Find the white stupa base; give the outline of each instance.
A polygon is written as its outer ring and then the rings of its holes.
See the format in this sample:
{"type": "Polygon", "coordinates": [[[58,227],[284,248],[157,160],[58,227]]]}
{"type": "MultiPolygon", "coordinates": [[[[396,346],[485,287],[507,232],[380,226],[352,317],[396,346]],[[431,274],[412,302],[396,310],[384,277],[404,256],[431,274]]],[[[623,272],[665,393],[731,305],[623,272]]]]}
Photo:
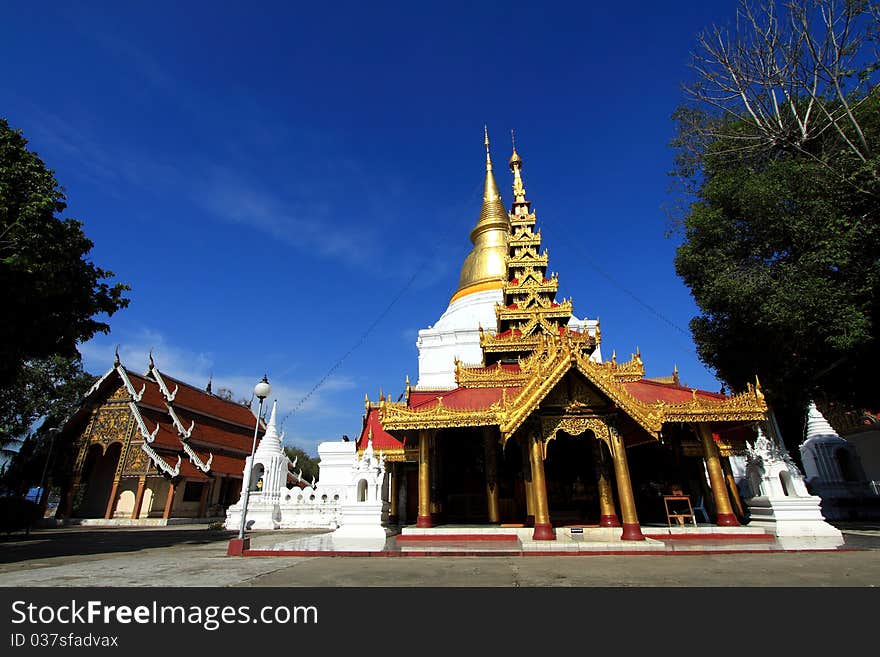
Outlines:
{"type": "MultiPolygon", "coordinates": [[[[273,507],[255,507],[249,504],[248,508],[246,529],[249,531],[258,530],[271,530],[279,528],[273,507]]],[[[240,528],[241,516],[241,507],[237,505],[234,507],[230,507],[227,511],[225,526],[226,530],[237,530],[240,528]]]]}
{"type": "Polygon", "coordinates": [[[386,531],[382,524],[383,508],[383,502],[364,502],[344,504],[340,505],[340,526],[333,534],[334,539],[386,539],[386,531]]]}
{"type": "Polygon", "coordinates": [[[750,515],[749,527],[763,528],[779,537],[824,537],[838,539],[840,545],[844,542],[842,532],[825,521],[820,509],[821,499],[815,496],[789,497],[780,498],[763,496],[748,499],[747,503],[750,515]]]}
{"type": "MultiPolygon", "coordinates": [[[[246,526],[248,530],[266,530],[308,528],[314,528],[335,529],[338,525],[338,513],[335,505],[296,504],[282,503],[277,506],[256,504],[251,502],[248,506],[246,526]]],[[[238,530],[241,522],[241,503],[229,507],[224,527],[228,530],[238,530]]]]}

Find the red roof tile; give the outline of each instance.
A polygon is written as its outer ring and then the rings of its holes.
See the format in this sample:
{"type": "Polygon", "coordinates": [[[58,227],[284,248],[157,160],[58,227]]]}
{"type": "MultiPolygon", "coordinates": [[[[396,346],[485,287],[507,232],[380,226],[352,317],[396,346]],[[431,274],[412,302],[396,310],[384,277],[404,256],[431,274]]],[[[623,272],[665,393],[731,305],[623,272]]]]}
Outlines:
{"type": "MultiPolygon", "coordinates": [[[[638,381],[622,383],[623,387],[634,397],[640,401],[647,403],[654,403],[658,401],[663,401],[667,403],[684,403],[693,399],[694,389],[681,386],[675,384],[658,382],[644,379],[638,381]]],[[[722,401],[727,398],[725,395],[702,390],[696,390],[696,397],[714,401],[722,401]]]]}
{"type": "MultiPolygon", "coordinates": [[[[217,418],[229,423],[241,425],[253,429],[255,416],[249,407],[231,401],[225,400],[167,375],[161,374],[171,393],[177,386],[178,390],[174,402],[175,409],[179,411],[185,409],[190,410],[196,413],[217,418]]],[[[146,385],[142,403],[159,408],[165,408],[164,398],[157,383],[152,379],[128,370],[126,371],[136,390],[140,391],[141,386],[146,385]]]]}
{"type": "Polygon", "coordinates": [[[378,408],[371,408],[368,412],[367,417],[360,435],[357,442],[357,449],[364,449],[367,445],[369,432],[372,431],[373,450],[383,450],[398,449],[403,447],[403,441],[386,432],[382,426],[378,418],[378,408]]]}
{"type": "Polygon", "coordinates": [[[410,408],[426,409],[437,405],[437,400],[442,397],[442,402],[445,407],[463,410],[477,410],[484,409],[501,400],[505,389],[507,398],[511,400],[519,394],[521,387],[464,388],[458,387],[452,390],[442,391],[421,392],[413,391],[410,396],[409,404],[410,408]]]}

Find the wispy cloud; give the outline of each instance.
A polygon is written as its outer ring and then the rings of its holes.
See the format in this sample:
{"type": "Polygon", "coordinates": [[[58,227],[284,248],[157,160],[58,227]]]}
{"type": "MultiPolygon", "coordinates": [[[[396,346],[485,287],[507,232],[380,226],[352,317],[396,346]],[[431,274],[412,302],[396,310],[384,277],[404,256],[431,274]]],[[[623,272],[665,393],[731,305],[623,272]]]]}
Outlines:
{"type": "Polygon", "coordinates": [[[323,195],[298,194],[286,199],[250,181],[248,173],[219,165],[209,165],[206,169],[196,174],[199,178],[192,193],[192,201],[211,215],[230,222],[251,226],[291,246],[315,252],[325,257],[342,260],[355,265],[365,263],[377,246],[371,232],[365,226],[341,221],[342,209],[323,195]]]}

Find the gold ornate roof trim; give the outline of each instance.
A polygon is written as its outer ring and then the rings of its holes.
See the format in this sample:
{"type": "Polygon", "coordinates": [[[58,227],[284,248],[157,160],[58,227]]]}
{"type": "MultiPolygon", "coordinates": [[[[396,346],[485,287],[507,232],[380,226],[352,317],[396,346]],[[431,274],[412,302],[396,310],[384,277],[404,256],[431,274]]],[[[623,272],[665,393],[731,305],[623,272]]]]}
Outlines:
{"type": "Polygon", "coordinates": [[[748,421],[766,419],[767,406],[759,386],[749,386],[746,392],[720,400],[711,400],[697,396],[695,389],[691,401],[675,404],[660,401],[649,403],[638,400],[625,389],[612,368],[591,361],[567,340],[550,337],[543,341],[541,349],[530,372],[532,377],[507,410],[501,428],[502,437],[510,436],[537,407],[546,395],[573,366],[592,384],[648,432],[655,435],[659,434],[664,422],[748,421]]]}
{"type": "Polygon", "coordinates": [[[509,411],[504,415],[503,422],[500,426],[500,431],[503,439],[510,437],[525,421],[538,405],[570,369],[570,362],[562,356],[552,363],[548,371],[543,371],[539,364],[535,369],[532,377],[520,393],[514,400],[509,411]]]}
{"type": "Polygon", "coordinates": [[[603,367],[609,370],[614,378],[620,382],[635,382],[643,379],[645,374],[644,364],[638,352],[635,354],[631,354],[631,358],[628,362],[619,364],[614,361],[606,361],[599,364],[603,367]]]}
{"type": "Polygon", "coordinates": [[[528,381],[531,373],[520,370],[511,370],[503,367],[500,362],[493,366],[485,367],[480,366],[469,367],[457,361],[455,373],[456,383],[461,387],[470,388],[493,387],[520,387],[528,381]]]}
{"type": "Polygon", "coordinates": [[[379,419],[385,431],[400,430],[410,430],[434,428],[449,428],[498,425],[503,414],[504,400],[496,402],[486,409],[457,409],[446,407],[442,402],[442,397],[439,397],[437,404],[430,407],[416,410],[397,403],[381,403],[379,409],[379,419]]]}
{"type": "MultiPolygon", "coordinates": [[[[480,332],[480,346],[487,353],[535,351],[540,348],[542,340],[555,337],[551,334],[544,334],[515,336],[515,334],[501,335],[484,332],[480,332]]],[[[594,349],[598,341],[588,332],[575,332],[566,326],[564,339],[571,339],[577,349],[594,349]]]]}

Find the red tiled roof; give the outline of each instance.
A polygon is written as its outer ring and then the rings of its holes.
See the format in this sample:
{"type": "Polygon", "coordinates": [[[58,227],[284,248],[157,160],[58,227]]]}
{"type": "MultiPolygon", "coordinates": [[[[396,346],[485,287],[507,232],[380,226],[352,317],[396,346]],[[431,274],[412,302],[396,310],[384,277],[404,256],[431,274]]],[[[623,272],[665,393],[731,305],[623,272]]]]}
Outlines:
{"type": "MultiPolygon", "coordinates": [[[[212,420],[208,418],[193,416],[184,411],[178,410],[175,403],[175,410],[185,429],[189,429],[194,420],[195,425],[188,441],[192,446],[199,446],[207,451],[222,448],[237,452],[244,456],[249,454],[253,440],[253,430],[212,420]]],[[[158,423],[159,427],[155,440],[160,445],[175,449],[179,447],[179,435],[170,415],[165,411],[161,412],[150,406],[145,408],[144,401],[148,397],[145,392],[144,399],[137,405],[145,421],[148,431],[152,432],[158,423]]]]}
{"type": "MultiPolygon", "coordinates": [[[[175,409],[179,411],[185,409],[204,415],[211,416],[233,424],[238,424],[253,429],[255,417],[250,408],[241,404],[223,399],[166,375],[161,374],[171,393],[178,386],[178,390],[174,402],[175,409]]],[[[151,379],[126,369],[126,371],[136,390],[140,391],[141,386],[146,385],[142,403],[159,408],[165,408],[164,398],[157,383],[151,379]]]]}
{"type": "MultiPolygon", "coordinates": [[[[205,464],[212,455],[210,474],[225,475],[236,477],[242,476],[246,456],[250,454],[256,417],[247,406],[224,400],[185,383],[163,374],[163,378],[171,393],[178,388],[173,404],[174,410],[186,430],[195,422],[188,444],[205,464]]],[[[137,392],[144,388],[143,396],[137,405],[149,432],[159,427],[152,446],[172,468],[177,463],[177,453],[182,457],[180,475],[189,479],[206,480],[210,476],[193,465],[183,450],[178,432],[169,413],[158,383],[151,378],[125,370],[137,392]]]]}
{"type": "Polygon", "coordinates": [[[511,400],[519,394],[521,387],[465,388],[460,387],[451,390],[441,391],[422,392],[412,391],[409,400],[409,407],[424,410],[437,405],[437,399],[442,397],[442,402],[445,407],[463,410],[477,410],[484,409],[501,400],[505,389],[507,398],[511,400]]]}
{"type": "Polygon", "coordinates": [[[360,435],[357,442],[357,448],[362,449],[366,447],[369,433],[372,430],[373,449],[377,451],[381,449],[383,450],[398,449],[403,447],[403,441],[396,438],[384,430],[378,417],[378,408],[371,408],[368,412],[367,417],[360,435]]]}
{"type": "MultiPolygon", "coordinates": [[[[644,379],[634,382],[625,382],[621,384],[631,395],[640,401],[647,403],[654,403],[658,401],[663,401],[669,403],[684,403],[693,399],[694,389],[681,386],[675,384],[658,382],[644,379]]],[[[727,398],[725,395],[702,390],[696,390],[696,397],[714,401],[722,401],[727,398]]]]}

